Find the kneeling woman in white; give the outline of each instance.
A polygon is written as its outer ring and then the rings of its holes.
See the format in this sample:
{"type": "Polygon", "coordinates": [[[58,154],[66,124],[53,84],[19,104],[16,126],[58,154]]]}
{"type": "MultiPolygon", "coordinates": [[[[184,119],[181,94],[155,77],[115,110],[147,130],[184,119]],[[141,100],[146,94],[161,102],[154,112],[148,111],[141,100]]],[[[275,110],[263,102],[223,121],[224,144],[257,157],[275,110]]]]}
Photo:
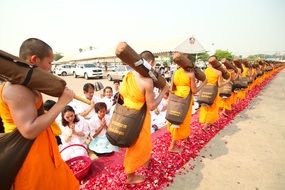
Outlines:
{"type": "Polygon", "coordinates": [[[89,127],[87,122],[83,117],[76,115],[74,109],[70,106],[67,105],[62,112],[62,127],[63,125],[61,137],[62,141],[62,145],[61,149],[66,148],[64,147],[71,146],[60,153],[64,161],[77,156],[87,155],[88,153],[82,147],[78,146],[72,146],[74,144],[80,144],[86,146],[87,146],[86,142],[88,138],[90,132],[89,127]]]}
{"type": "Polygon", "coordinates": [[[90,131],[90,135],[92,139],[91,143],[89,145],[89,149],[95,152],[100,154],[109,153],[118,150],[118,148],[112,145],[108,140],[106,136],[107,129],[110,123],[110,119],[111,119],[107,114],[106,116],[107,109],[107,105],[103,102],[99,102],[95,104],[95,110],[96,114],[88,121],[89,123],[90,131]]]}
{"type": "MultiPolygon", "coordinates": [[[[104,88],[103,93],[103,97],[100,101],[100,102],[104,102],[106,105],[106,114],[109,115],[111,107],[112,107],[113,103],[113,91],[111,87],[109,86],[108,86],[104,88]]],[[[96,113],[96,110],[95,111],[96,113]]]]}

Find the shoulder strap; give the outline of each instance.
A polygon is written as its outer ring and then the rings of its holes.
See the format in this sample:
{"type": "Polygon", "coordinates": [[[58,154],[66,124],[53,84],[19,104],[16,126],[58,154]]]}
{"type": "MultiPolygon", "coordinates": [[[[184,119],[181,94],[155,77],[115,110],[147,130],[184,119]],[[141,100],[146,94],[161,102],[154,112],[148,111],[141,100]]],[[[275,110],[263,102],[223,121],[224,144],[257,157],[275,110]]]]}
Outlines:
{"type": "Polygon", "coordinates": [[[171,91],[175,91],[176,89],[176,85],[174,83],[174,73],[171,78],[171,82],[170,89],[171,91]]]}
{"type": "Polygon", "coordinates": [[[6,82],[2,82],[0,85],[0,94],[2,97],[2,92],[4,85],[5,87],[6,82]]]}

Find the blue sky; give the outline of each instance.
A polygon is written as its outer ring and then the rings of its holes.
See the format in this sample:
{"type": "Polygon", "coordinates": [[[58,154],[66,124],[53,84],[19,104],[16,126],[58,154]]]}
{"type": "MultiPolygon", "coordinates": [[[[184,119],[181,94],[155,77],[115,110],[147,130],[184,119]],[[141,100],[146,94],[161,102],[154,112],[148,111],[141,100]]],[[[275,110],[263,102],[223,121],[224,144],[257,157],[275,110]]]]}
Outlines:
{"type": "Polygon", "coordinates": [[[27,38],[32,37],[36,37],[45,41],[52,46],[55,52],[60,52],[64,54],[69,54],[77,51],[81,47],[85,47],[94,46],[99,48],[107,47],[120,41],[142,41],[146,42],[156,39],[166,40],[173,37],[194,35],[207,50],[211,52],[215,49],[221,49],[230,51],[237,55],[247,55],[257,53],[264,53],[285,52],[285,1],[281,0],[189,0],[144,0],[142,1],[130,0],[28,0],[22,1],[18,0],[1,0],[0,3],[0,48],[13,54],[17,55],[20,44],[27,38]]]}

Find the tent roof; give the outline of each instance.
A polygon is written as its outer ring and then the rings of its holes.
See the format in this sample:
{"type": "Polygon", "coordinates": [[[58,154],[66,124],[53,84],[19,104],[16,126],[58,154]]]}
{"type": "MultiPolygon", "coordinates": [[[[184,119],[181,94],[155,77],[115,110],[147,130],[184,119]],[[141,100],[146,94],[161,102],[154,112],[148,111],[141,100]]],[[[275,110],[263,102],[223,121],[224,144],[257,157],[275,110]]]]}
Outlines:
{"type": "MultiPolygon", "coordinates": [[[[162,53],[172,52],[177,51],[184,53],[193,54],[201,53],[206,51],[203,47],[198,41],[195,37],[191,36],[186,39],[181,37],[164,40],[154,40],[146,42],[147,41],[141,42],[137,42],[133,43],[131,42],[127,42],[135,51],[139,53],[145,50],[149,50],[155,54],[162,53]]],[[[115,57],[115,51],[116,45],[113,45],[108,48],[102,49],[95,49],[78,53],[72,56],[66,56],[56,62],[63,62],[79,60],[107,58],[111,57],[115,57]]]]}
{"type": "Polygon", "coordinates": [[[191,37],[185,40],[176,47],[175,46],[175,50],[183,53],[194,54],[202,53],[206,51],[203,47],[198,41],[195,37],[191,36],[191,37]]]}

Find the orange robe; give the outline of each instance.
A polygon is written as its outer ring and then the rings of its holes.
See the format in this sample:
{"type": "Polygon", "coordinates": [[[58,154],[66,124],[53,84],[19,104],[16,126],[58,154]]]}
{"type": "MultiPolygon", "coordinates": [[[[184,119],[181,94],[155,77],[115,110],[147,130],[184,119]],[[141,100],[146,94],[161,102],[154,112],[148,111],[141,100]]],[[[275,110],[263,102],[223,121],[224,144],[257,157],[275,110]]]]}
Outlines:
{"type": "MultiPolygon", "coordinates": [[[[219,93],[218,93],[212,105],[210,106],[202,105],[200,109],[199,118],[199,122],[203,124],[211,124],[218,120],[219,118],[219,112],[220,98],[219,93]]],[[[217,85],[217,82],[219,77],[217,73],[210,67],[209,67],[205,70],[205,74],[209,85],[217,85]]]]}
{"type": "MultiPolygon", "coordinates": [[[[252,83],[249,85],[248,90],[249,91],[253,89],[251,88],[253,88],[255,84],[255,80],[253,79],[252,83]]],[[[253,77],[256,73],[256,69],[254,68],[252,68],[251,71],[251,76],[253,77]]]]}
{"type": "MultiPolygon", "coordinates": [[[[168,129],[171,134],[173,140],[179,140],[187,138],[189,135],[190,137],[190,127],[192,115],[193,96],[193,94],[190,103],[189,108],[187,112],[186,116],[182,124],[178,125],[180,126],[179,128],[175,128],[171,127],[173,125],[168,126],[168,129]]],[[[191,89],[191,82],[189,78],[185,73],[185,71],[181,68],[179,68],[174,74],[174,81],[173,81],[176,87],[176,89],[174,92],[175,95],[179,96],[184,98],[187,97],[191,89]]]]}
{"type": "MultiPolygon", "coordinates": [[[[150,159],[151,155],[152,146],[151,139],[151,115],[149,109],[147,111],[140,134],[136,142],[126,150],[124,162],[124,169],[127,174],[134,172],[141,167],[150,159]]],[[[129,72],[124,79],[120,87],[119,93],[123,96],[124,100],[124,106],[135,109],[140,109],[144,105],[145,101],[145,96],[143,92],[142,93],[137,84],[134,76],[132,72],[129,72]]]]}
{"type": "MultiPolygon", "coordinates": [[[[220,98],[220,102],[219,107],[226,110],[232,110],[232,107],[231,107],[234,95],[233,97],[233,93],[231,93],[231,96],[227,98],[220,98]]],[[[232,73],[230,71],[229,74],[230,72],[230,77],[232,77],[232,73]]]]}
{"type": "Polygon", "coordinates": [[[224,109],[227,110],[232,110],[231,103],[232,105],[233,97],[234,97],[233,94],[229,97],[227,98],[220,98],[220,103],[219,107],[224,109]]]}
{"type": "MultiPolygon", "coordinates": [[[[79,190],[79,183],[68,166],[61,158],[57,144],[53,133],[50,126],[38,135],[34,141],[32,146],[24,162],[15,179],[13,187],[14,190],[34,190],[39,189],[44,190],[48,190],[52,189],[57,190],[79,190]]],[[[13,119],[9,111],[8,107],[2,99],[2,87],[4,86],[2,83],[0,90],[0,111],[3,118],[4,127],[5,127],[6,121],[10,121],[9,126],[11,126],[13,119]]],[[[37,109],[42,106],[42,98],[36,105],[37,109]]],[[[16,127],[14,124],[14,130],[16,127]]]]}
{"type": "MultiPolygon", "coordinates": [[[[237,98],[241,100],[243,100],[246,96],[248,88],[248,87],[245,89],[241,89],[237,94],[237,98]]],[[[243,77],[247,77],[248,75],[248,68],[243,66],[242,78],[243,77]]]]}
{"type": "Polygon", "coordinates": [[[62,132],[59,126],[56,122],[55,120],[51,125],[51,127],[52,131],[55,136],[58,136],[62,134],[62,132]]]}

